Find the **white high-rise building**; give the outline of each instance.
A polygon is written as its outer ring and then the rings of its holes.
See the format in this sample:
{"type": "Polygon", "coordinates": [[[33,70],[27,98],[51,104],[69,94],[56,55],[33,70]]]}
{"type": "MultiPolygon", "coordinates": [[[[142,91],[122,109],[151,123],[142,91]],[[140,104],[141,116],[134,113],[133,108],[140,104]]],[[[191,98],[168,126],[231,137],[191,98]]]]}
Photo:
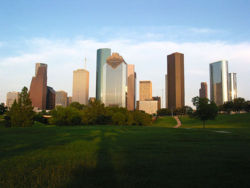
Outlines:
{"type": "Polygon", "coordinates": [[[7,94],[6,101],[6,105],[9,109],[11,107],[15,100],[16,100],[16,103],[18,101],[19,93],[20,92],[8,92],[7,94]]]}

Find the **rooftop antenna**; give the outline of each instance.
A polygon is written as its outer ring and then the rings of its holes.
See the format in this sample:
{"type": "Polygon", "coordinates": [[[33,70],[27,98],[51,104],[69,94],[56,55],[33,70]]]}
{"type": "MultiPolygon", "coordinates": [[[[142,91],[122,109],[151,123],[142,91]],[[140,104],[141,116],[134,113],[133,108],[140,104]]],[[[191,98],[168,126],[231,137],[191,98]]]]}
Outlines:
{"type": "Polygon", "coordinates": [[[87,58],[85,56],[84,63],[84,69],[86,69],[87,65],[87,58]]]}

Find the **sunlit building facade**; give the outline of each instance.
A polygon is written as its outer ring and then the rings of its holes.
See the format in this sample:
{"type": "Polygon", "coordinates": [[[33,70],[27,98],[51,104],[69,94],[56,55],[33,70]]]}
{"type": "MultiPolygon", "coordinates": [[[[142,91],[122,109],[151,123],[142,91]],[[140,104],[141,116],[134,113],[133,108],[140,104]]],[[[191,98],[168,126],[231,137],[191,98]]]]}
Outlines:
{"type": "Polygon", "coordinates": [[[73,72],[73,89],[72,98],[72,102],[78,102],[81,104],[87,105],[88,104],[89,92],[89,73],[87,70],[83,69],[78,69],[73,72]]]}
{"type": "Polygon", "coordinates": [[[144,81],[140,81],[139,88],[139,100],[142,101],[147,100],[151,100],[152,98],[152,82],[148,80],[144,81]]]}
{"type": "Polygon", "coordinates": [[[96,75],[96,100],[104,101],[103,97],[105,92],[104,89],[105,84],[104,71],[104,66],[105,66],[107,62],[107,58],[111,56],[111,49],[107,48],[97,49],[97,58],[96,75]]]}
{"type": "Polygon", "coordinates": [[[136,76],[135,69],[133,64],[128,64],[128,82],[127,99],[127,109],[131,111],[135,110],[136,96],[136,76]]]}
{"type": "Polygon", "coordinates": [[[17,101],[15,102],[18,102],[19,94],[19,92],[8,92],[6,98],[6,105],[9,109],[11,107],[15,100],[17,101]]]}
{"type": "Polygon", "coordinates": [[[210,64],[210,99],[216,103],[218,105],[222,105],[223,103],[228,101],[228,61],[224,60],[216,62],[210,64]]]}
{"type": "Polygon", "coordinates": [[[103,83],[102,87],[101,100],[104,104],[106,106],[113,106],[122,107],[126,108],[127,100],[127,64],[124,60],[122,56],[121,56],[117,53],[112,53],[112,55],[108,57],[106,62],[103,67],[103,83]]]}
{"type": "Polygon", "coordinates": [[[237,98],[237,80],[236,73],[229,73],[229,79],[228,77],[229,81],[229,86],[228,84],[229,88],[229,100],[232,101],[236,98],[237,98]]]}
{"type": "Polygon", "coordinates": [[[68,97],[67,96],[67,92],[63,91],[56,91],[56,100],[55,105],[57,106],[61,106],[66,107],[67,105],[67,101],[68,97]]]}

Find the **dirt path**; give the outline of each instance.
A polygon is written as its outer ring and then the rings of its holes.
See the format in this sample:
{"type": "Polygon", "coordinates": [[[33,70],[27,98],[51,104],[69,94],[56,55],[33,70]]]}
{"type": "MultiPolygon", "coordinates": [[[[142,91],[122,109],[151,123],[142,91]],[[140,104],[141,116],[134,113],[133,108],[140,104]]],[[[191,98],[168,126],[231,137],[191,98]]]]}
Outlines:
{"type": "Polygon", "coordinates": [[[181,126],[181,122],[178,117],[179,116],[174,116],[175,121],[176,119],[177,125],[174,126],[174,128],[179,128],[181,126]]]}

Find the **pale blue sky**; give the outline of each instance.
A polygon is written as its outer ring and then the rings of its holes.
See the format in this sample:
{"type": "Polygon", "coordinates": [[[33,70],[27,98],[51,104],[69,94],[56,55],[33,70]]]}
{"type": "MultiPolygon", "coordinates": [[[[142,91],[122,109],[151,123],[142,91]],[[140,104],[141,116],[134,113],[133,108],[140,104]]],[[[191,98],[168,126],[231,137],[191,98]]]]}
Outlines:
{"type": "Polygon", "coordinates": [[[95,76],[96,48],[109,47],[120,53],[128,63],[135,64],[138,80],[153,80],[154,95],[161,95],[164,88],[164,76],[166,72],[166,55],[176,51],[185,53],[186,98],[187,104],[190,104],[191,98],[198,93],[200,81],[209,81],[208,70],[208,63],[226,58],[229,62],[229,71],[238,73],[238,81],[239,95],[249,99],[250,88],[243,86],[248,85],[250,68],[250,0],[212,0],[208,1],[198,0],[129,0],[123,1],[105,0],[93,0],[89,1],[79,0],[0,0],[0,102],[5,102],[6,92],[11,91],[19,91],[25,84],[28,88],[34,72],[34,63],[39,62],[48,63],[48,83],[57,90],[66,90],[70,95],[72,91],[72,71],[82,65],[85,56],[88,60],[88,68],[90,72],[90,96],[94,96],[95,90],[95,76]],[[62,84],[61,79],[65,79],[62,84]]]}

